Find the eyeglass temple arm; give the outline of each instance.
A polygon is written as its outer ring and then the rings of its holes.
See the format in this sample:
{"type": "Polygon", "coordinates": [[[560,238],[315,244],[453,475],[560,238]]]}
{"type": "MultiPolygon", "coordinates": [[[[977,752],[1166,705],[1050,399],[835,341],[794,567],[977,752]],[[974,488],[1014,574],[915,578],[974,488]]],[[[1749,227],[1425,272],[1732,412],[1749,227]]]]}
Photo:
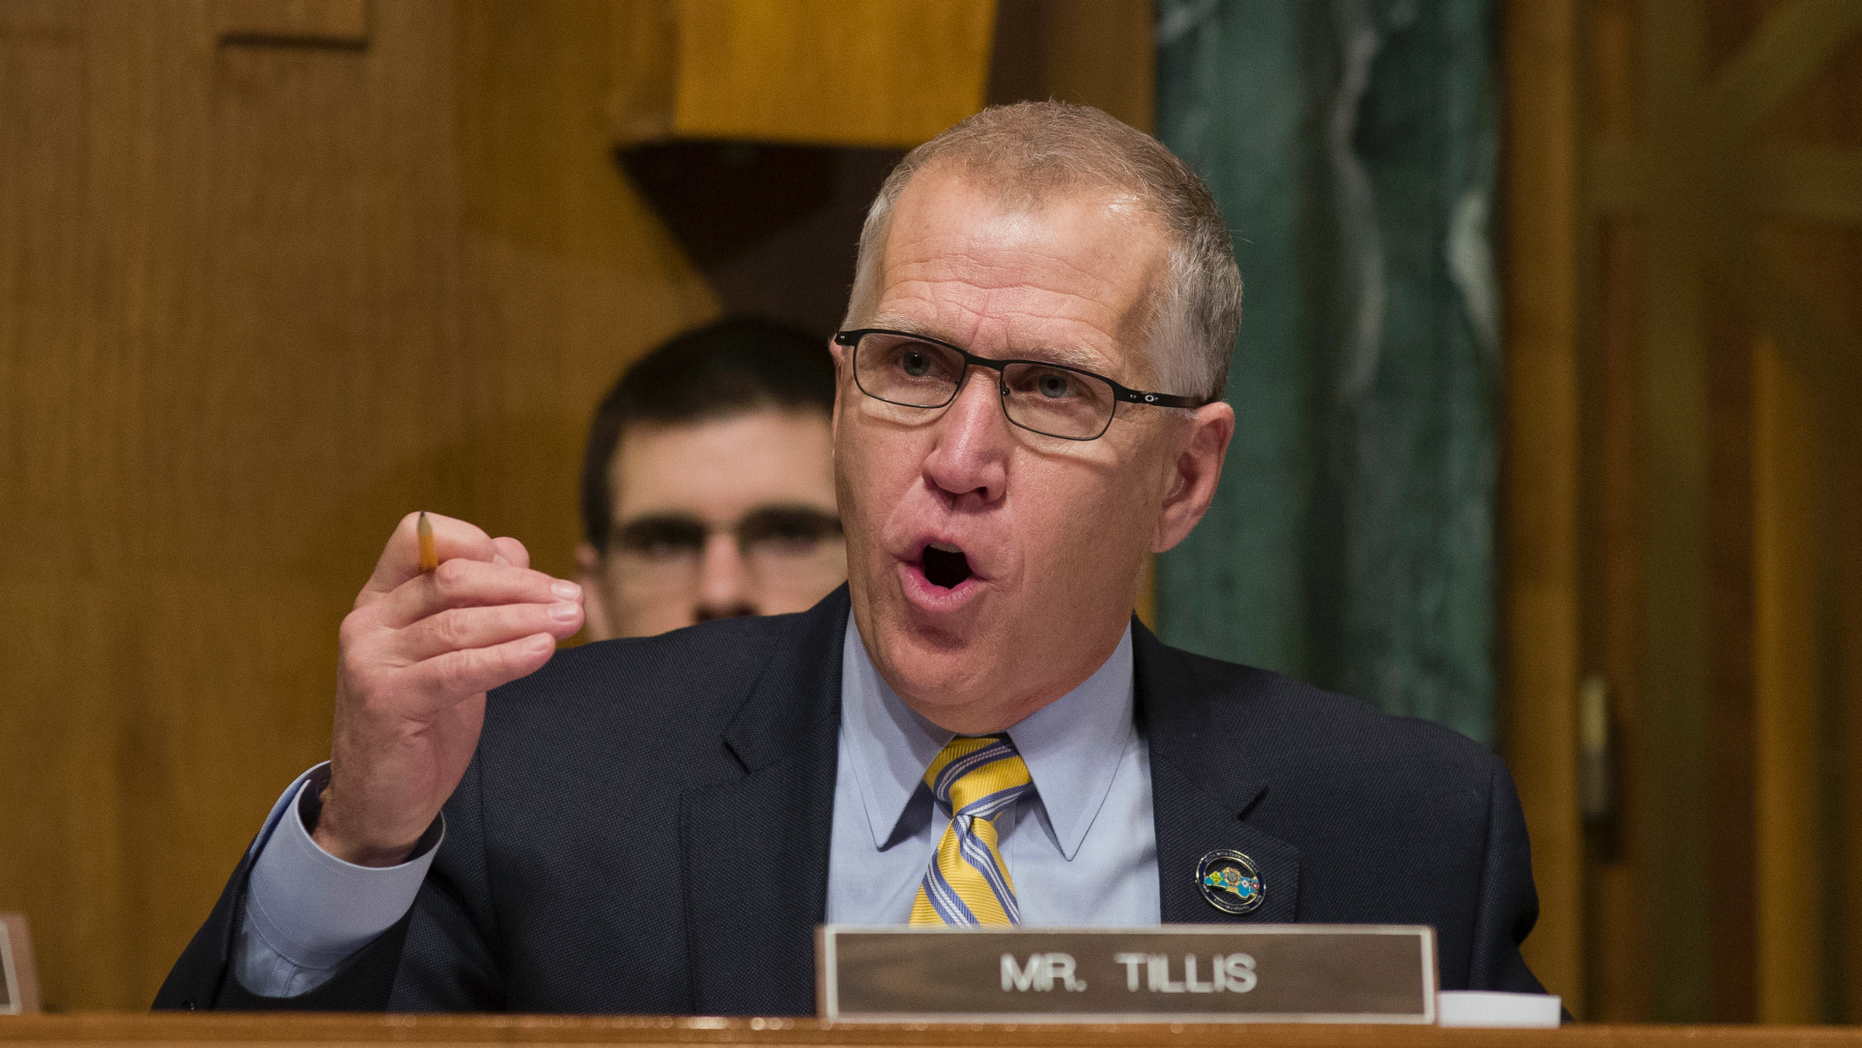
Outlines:
{"type": "Polygon", "coordinates": [[[1128,402],[1145,404],[1162,407],[1196,409],[1210,402],[1205,398],[1174,395],[1139,391],[1118,386],[1116,391],[1121,399],[1128,402]]]}

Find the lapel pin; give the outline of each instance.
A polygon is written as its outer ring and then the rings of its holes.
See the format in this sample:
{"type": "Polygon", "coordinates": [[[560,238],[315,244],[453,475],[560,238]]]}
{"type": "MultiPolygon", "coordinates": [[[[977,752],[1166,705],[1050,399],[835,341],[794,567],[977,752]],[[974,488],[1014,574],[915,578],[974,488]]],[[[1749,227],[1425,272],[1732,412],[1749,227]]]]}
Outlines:
{"type": "Polygon", "coordinates": [[[1196,873],[1198,886],[1204,897],[1213,907],[1226,913],[1239,915],[1249,913],[1259,908],[1264,899],[1264,888],[1257,868],[1251,858],[1242,852],[1230,849],[1216,849],[1205,854],[1198,862],[1196,873]]]}

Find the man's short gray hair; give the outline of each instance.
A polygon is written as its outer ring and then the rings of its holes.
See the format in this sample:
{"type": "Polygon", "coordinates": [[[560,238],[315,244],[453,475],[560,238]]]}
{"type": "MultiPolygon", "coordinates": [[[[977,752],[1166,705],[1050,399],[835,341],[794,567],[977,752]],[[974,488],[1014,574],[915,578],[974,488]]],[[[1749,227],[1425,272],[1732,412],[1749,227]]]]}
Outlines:
{"type": "Polygon", "coordinates": [[[1240,319],[1242,287],[1228,229],[1207,186],[1179,159],[1155,139],[1094,108],[1049,101],[1020,103],[986,109],[911,151],[889,175],[866,216],[845,327],[857,327],[871,318],[877,306],[885,245],[896,200],[914,174],[936,163],[953,163],[998,194],[1005,207],[1021,211],[1063,194],[1104,189],[1133,193],[1163,223],[1169,243],[1167,283],[1153,294],[1146,328],[1153,378],[1165,393],[1221,397],[1240,319]]]}

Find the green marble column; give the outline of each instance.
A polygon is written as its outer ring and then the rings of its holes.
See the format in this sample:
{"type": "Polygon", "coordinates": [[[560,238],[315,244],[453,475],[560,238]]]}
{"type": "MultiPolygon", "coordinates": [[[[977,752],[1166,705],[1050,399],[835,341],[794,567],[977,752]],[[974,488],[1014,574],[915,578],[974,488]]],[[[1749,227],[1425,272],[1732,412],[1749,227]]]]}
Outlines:
{"type": "Polygon", "coordinates": [[[1496,609],[1494,563],[1498,301],[1489,227],[1495,180],[1496,5],[1490,0],[1429,3],[1367,0],[1159,0],[1157,133],[1207,179],[1230,223],[1247,292],[1228,393],[1239,424],[1215,507],[1190,539],[1158,562],[1159,615],[1166,640],[1193,650],[1286,672],[1401,713],[1433,718],[1486,743],[1494,738],[1496,609]]]}

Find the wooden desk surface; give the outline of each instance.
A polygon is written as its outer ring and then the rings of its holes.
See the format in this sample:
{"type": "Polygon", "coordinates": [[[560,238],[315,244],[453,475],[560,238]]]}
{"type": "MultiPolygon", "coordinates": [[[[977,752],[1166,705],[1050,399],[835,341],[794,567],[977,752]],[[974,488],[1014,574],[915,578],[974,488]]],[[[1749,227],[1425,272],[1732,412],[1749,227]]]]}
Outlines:
{"type": "Polygon", "coordinates": [[[795,1019],[511,1016],[430,1016],[141,1013],[0,1017],[0,1048],[72,1048],[77,1045],[135,1045],[144,1048],[183,1048],[187,1046],[282,1048],[314,1042],[385,1048],[419,1044],[558,1046],[612,1045],[645,1046],[762,1044],[793,1046],[1039,1046],[1228,1045],[1361,1048],[1557,1046],[1567,1048],[1642,1045],[1711,1048],[1780,1048],[1790,1045],[1862,1047],[1862,1028],[1813,1027],[1572,1025],[1559,1030],[1476,1030],[1405,1026],[949,1024],[864,1024],[795,1019]]]}

